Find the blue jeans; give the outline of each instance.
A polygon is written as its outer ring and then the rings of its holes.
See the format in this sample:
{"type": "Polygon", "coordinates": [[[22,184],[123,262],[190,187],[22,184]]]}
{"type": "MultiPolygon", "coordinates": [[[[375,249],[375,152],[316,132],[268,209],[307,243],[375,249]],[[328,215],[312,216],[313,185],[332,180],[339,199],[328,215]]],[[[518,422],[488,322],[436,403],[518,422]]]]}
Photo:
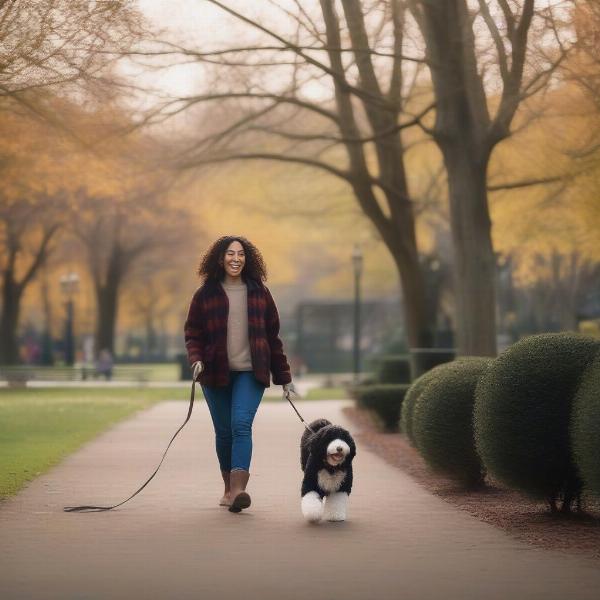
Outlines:
{"type": "Polygon", "coordinates": [[[265,389],[264,385],[258,382],[251,371],[231,371],[229,384],[225,387],[201,386],[212,418],[216,437],[216,450],[219,463],[222,471],[242,470],[249,471],[250,462],[252,453],[252,424],[265,389]]]}

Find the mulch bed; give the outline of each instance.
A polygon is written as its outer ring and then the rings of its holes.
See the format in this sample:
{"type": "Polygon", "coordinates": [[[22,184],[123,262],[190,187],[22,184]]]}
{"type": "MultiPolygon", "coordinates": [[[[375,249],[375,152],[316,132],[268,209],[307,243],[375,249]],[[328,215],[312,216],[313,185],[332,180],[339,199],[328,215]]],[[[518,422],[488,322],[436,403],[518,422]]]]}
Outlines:
{"type": "Polygon", "coordinates": [[[399,433],[384,433],[378,430],[370,412],[356,407],[348,407],[342,410],[358,429],[353,434],[358,444],[363,444],[394,466],[400,468],[429,491],[462,510],[489,524],[499,527],[520,540],[542,548],[565,551],[600,560],[600,498],[584,498],[584,512],[556,516],[550,513],[547,504],[532,499],[518,492],[504,487],[498,483],[487,479],[487,487],[475,491],[466,491],[451,480],[432,472],[404,435],[399,433]]]}

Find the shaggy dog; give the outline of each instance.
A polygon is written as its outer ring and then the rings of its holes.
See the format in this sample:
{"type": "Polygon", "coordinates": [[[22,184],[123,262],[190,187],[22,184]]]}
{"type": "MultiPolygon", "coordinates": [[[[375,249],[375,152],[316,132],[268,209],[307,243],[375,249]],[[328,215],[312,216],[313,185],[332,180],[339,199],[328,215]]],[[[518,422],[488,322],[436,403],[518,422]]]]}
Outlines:
{"type": "Polygon", "coordinates": [[[317,522],[323,519],[330,521],[345,521],[347,502],[351,490],[353,481],[352,461],[356,453],[355,443],[349,432],[343,428],[332,424],[327,419],[320,419],[312,422],[310,426],[314,434],[306,429],[301,438],[301,466],[304,473],[301,492],[301,509],[304,516],[309,522],[317,522]]]}

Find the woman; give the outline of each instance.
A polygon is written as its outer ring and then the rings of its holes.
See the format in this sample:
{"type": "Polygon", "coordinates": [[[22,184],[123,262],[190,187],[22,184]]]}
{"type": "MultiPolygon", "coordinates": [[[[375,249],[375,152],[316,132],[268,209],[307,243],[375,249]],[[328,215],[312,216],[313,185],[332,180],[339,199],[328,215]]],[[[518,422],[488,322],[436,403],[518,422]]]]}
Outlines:
{"type": "Polygon", "coordinates": [[[277,309],[269,290],[263,283],[266,279],[266,268],[259,250],[244,237],[226,236],[217,240],[203,256],[198,272],[204,283],[193,296],[184,329],[186,346],[194,380],[200,381],[210,412],[216,436],[216,451],[225,487],[224,495],[218,504],[229,507],[230,512],[238,512],[250,506],[251,500],[246,490],[252,450],[252,423],[266,387],[270,386],[270,372],[276,385],[283,385],[284,396],[297,393],[291,381],[290,370],[279,334],[279,319],[277,309]]]}

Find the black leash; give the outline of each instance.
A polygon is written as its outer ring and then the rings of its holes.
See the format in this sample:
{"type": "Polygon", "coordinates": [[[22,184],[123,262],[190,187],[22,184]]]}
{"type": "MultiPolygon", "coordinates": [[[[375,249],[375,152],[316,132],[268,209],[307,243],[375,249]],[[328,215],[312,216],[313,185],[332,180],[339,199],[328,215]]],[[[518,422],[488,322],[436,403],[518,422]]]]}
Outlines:
{"type": "Polygon", "coordinates": [[[291,401],[289,392],[285,394],[286,398],[289,402],[296,413],[300,419],[307,430],[314,434],[315,432],[306,423],[296,408],[292,401],[291,401]]]}
{"type": "Polygon", "coordinates": [[[174,435],[169,443],[157,468],[148,480],[133,494],[128,498],[118,504],[111,506],[86,506],[64,507],[64,512],[98,512],[110,510],[127,502],[144,489],[149,482],[153,479],[163,462],[167,452],[172,443],[175,438],[191,417],[195,395],[195,382],[193,381],[192,383],[189,408],[187,416],[184,422],[174,435]]]}
{"type": "MultiPolygon", "coordinates": [[[[71,507],[64,507],[64,512],[98,512],[110,510],[122,505],[127,502],[143,490],[154,477],[158,471],[163,462],[167,452],[173,441],[189,420],[192,413],[195,396],[195,380],[192,383],[190,398],[190,403],[187,416],[184,422],[176,432],[169,443],[157,468],[147,481],[135,492],[127,499],[115,505],[109,506],[95,506],[87,505],[71,507]]],[[[306,428],[312,433],[315,433],[306,423],[294,405],[287,392],[286,397],[292,407],[306,428]]]]}

